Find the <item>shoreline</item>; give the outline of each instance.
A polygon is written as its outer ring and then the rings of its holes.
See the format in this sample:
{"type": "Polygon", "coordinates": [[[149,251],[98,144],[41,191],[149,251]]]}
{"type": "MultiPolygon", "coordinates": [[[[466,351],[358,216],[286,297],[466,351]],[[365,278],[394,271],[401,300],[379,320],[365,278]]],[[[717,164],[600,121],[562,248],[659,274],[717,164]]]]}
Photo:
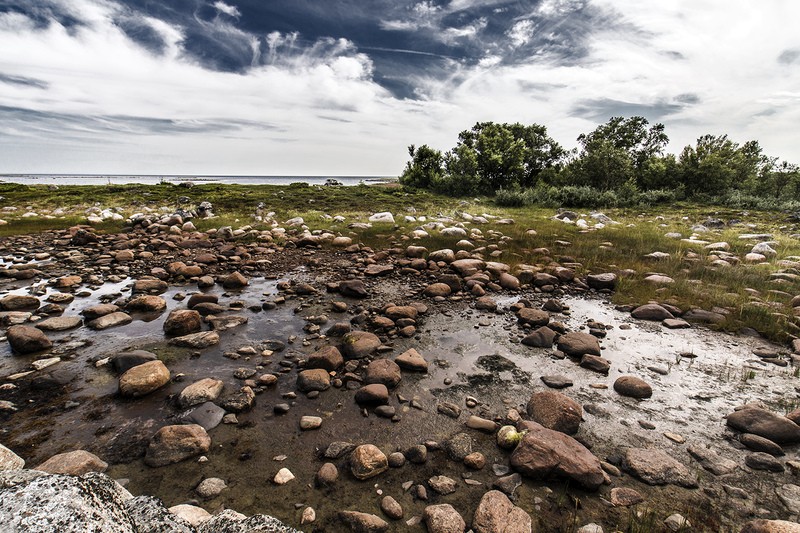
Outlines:
{"type": "Polygon", "coordinates": [[[342,186],[354,186],[362,183],[370,185],[374,184],[397,183],[399,178],[395,176],[335,176],[331,175],[319,176],[245,175],[149,175],[127,174],[21,174],[0,174],[0,184],[9,183],[28,185],[74,185],[78,186],[117,185],[156,185],[165,183],[176,185],[189,183],[197,184],[268,185],[289,185],[303,183],[313,186],[337,183],[342,186]]]}

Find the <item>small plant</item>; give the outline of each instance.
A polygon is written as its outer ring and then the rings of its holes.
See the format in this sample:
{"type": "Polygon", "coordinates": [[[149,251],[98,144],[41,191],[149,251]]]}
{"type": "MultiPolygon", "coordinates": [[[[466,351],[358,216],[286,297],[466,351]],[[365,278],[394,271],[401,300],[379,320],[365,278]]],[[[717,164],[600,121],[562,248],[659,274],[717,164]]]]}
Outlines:
{"type": "Polygon", "coordinates": [[[744,383],[756,377],[756,373],[754,370],[744,367],[742,370],[741,381],[744,383]]]}

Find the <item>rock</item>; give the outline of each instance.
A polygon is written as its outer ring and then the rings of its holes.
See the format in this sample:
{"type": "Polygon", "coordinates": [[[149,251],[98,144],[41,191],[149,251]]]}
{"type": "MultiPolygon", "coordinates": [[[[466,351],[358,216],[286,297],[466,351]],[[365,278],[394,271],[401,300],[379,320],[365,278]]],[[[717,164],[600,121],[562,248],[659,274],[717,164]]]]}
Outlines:
{"type": "Polygon", "coordinates": [[[175,337],[169,340],[170,345],[195,349],[202,349],[219,343],[220,341],[219,333],[215,331],[206,331],[175,337]]]}
{"type": "MultiPolygon", "coordinates": [[[[476,300],[475,305],[475,309],[479,310],[483,310],[491,312],[495,312],[497,309],[497,303],[492,297],[488,296],[481,296],[476,300]]],[[[477,295],[484,294],[484,289],[477,285],[474,285],[471,291],[473,295],[477,295]]]]}
{"type": "Polygon", "coordinates": [[[551,388],[557,389],[561,389],[573,386],[573,381],[569,378],[565,376],[561,375],[549,375],[545,376],[541,376],[540,378],[545,385],[551,388]]]}
{"type": "Polygon", "coordinates": [[[321,369],[310,369],[299,372],[297,376],[297,389],[302,392],[319,391],[324,391],[330,388],[330,376],[327,370],[321,369]]]}
{"type": "MultiPolygon", "coordinates": [[[[210,401],[208,401],[199,405],[184,415],[181,419],[182,422],[199,425],[208,431],[218,426],[227,416],[225,410],[210,401]]],[[[231,413],[230,416],[236,416],[231,413]]]]}
{"type": "Polygon", "coordinates": [[[306,367],[312,369],[323,369],[327,371],[335,371],[344,364],[344,359],[340,351],[334,346],[325,346],[310,355],[307,361],[306,367]]]}
{"type": "Polygon", "coordinates": [[[684,517],[681,515],[676,513],[669,516],[664,520],[664,524],[668,531],[691,531],[692,527],[691,523],[684,517]]]}
{"type": "Polygon", "coordinates": [[[7,295],[0,299],[0,310],[7,311],[30,311],[38,309],[41,303],[38,298],[28,295],[7,295]]]}
{"type": "Polygon", "coordinates": [[[143,293],[150,294],[161,294],[167,291],[169,287],[167,283],[161,280],[155,279],[143,279],[141,280],[136,280],[132,288],[132,293],[135,294],[143,293]]]}
{"type": "Polygon", "coordinates": [[[119,307],[113,304],[99,304],[85,309],[80,313],[84,318],[88,320],[92,320],[100,317],[106,315],[119,311],[120,309],[119,307]]]}
{"type": "Polygon", "coordinates": [[[36,470],[53,474],[60,474],[80,476],[89,472],[104,472],[108,468],[108,464],[95,455],[84,450],[77,450],[75,451],[57,454],[38,466],[36,470]]]}
{"type": "Polygon", "coordinates": [[[199,332],[202,328],[202,318],[198,311],[192,310],[173,310],[168,316],[162,327],[166,335],[177,337],[199,332]]]}
{"type": "Polygon", "coordinates": [[[182,408],[186,408],[206,402],[212,402],[218,398],[222,391],[224,385],[221,380],[210,378],[204,378],[184,388],[179,395],[178,402],[182,408]]]}
{"type": "Polygon", "coordinates": [[[366,370],[365,381],[367,384],[382,383],[388,388],[395,388],[400,382],[402,377],[399,365],[393,361],[386,359],[376,359],[368,364],[366,370]]]}
{"type": "Polygon", "coordinates": [[[637,307],[631,312],[631,316],[635,318],[644,320],[661,321],[667,319],[671,319],[675,318],[673,314],[659,304],[647,304],[637,307]]]}
{"type": "Polygon", "coordinates": [[[364,444],[356,447],[353,451],[350,458],[350,465],[352,474],[359,480],[369,479],[382,473],[388,469],[388,459],[384,453],[378,448],[371,444],[364,444]]]}
{"type": "Polygon", "coordinates": [[[132,317],[126,313],[119,311],[117,311],[92,320],[86,324],[90,329],[99,330],[103,330],[115,327],[129,324],[133,321],[132,317]]]}
{"type": "Polygon", "coordinates": [[[301,430],[305,431],[317,429],[321,427],[323,421],[321,417],[313,416],[302,416],[299,422],[299,426],[301,430]]]}
{"type": "Polygon", "coordinates": [[[249,283],[247,279],[244,275],[239,272],[233,272],[225,277],[222,282],[223,287],[227,290],[237,290],[246,287],[249,283]]]}
{"type": "Polygon", "coordinates": [[[445,415],[451,418],[458,419],[461,413],[461,408],[457,405],[450,402],[441,402],[437,404],[437,412],[445,415]]]}
{"type": "Polygon", "coordinates": [[[543,479],[553,476],[569,478],[590,490],[595,490],[605,481],[605,475],[597,458],[579,442],[567,435],[544,427],[534,422],[520,422],[520,428],[527,431],[511,456],[510,461],[512,467],[523,475],[536,479],[543,479]]]}
{"type": "Polygon", "coordinates": [[[546,326],[542,326],[523,338],[521,342],[527,346],[539,348],[552,348],[553,345],[557,336],[556,332],[546,326]]]}
{"type": "Polygon", "coordinates": [[[353,533],[381,533],[388,530],[389,524],[378,516],[371,514],[353,511],[340,511],[338,514],[339,520],[344,524],[347,529],[353,533]]]}
{"type": "Polygon", "coordinates": [[[520,281],[517,277],[505,272],[504,272],[499,275],[498,282],[500,286],[504,289],[509,290],[518,290],[520,287],[520,281]]]}
{"type": "Polygon", "coordinates": [[[478,452],[474,452],[464,457],[464,464],[469,468],[475,470],[482,470],[485,466],[486,462],[486,458],[482,453],[478,452]]]}
{"type": "Polygon", "coordinates": [[[774,456],[784,456],[784,451],[780,446],[774,442],[766,438],[754,434],[744,433],[739,435],[738,440],[749,449],[754,451],[767,453],[774,456]]]}
{"type": "Polygon", "coordinates": [[[148,466],[157,467],[179,462],[197,455],[208,452],[212,440],[201,426],[194,424],[189,425],[174,425],[162,427],[152,438],[147,448],[145,462],[148,466]]]}
{"type": "Polygon", "coordinates": [[[544,427],[570,435],[574,435],[578,431],[582,416],[582,407],[575,401],[561,393],[553,391],[545,391],[532,394],[527,405],[527,411],[532,420],[540,424],[544,427]]]}
{"type": "Polygon", "coordinates": [[[775,244],[768,242],[762,242],[753,246],[750,253],[759,254],[763,255],[767,257],[775,257],[777,254],[776,250],[773,249],[770,244],[775,244]]]}
{"type": "Polygon", "coordinates": [[[691,326],[687,321],[681,318],[675,318],[669,319],[663,319],[662,324],[669,329],[681,329],[690,328],[691,326]]]}
{"type": "Polygon", "coordinates": [[[355,400],[358,404],[373,405],[384,405],[389,403],[389,393],[387,387],[382,384],[370,384],[362,387],[357,390],[355,396],[355,400]]]}
{"type": "Polygon", "coordinates": [[[279,486],[284,485],[291,481],[295,479],[294,474],[287,468],[281,468],[276,474],[273,479],[274,483],[279,486]]]}
{"type": "Polygon", "coordinates": [[[521,324],[537,327],[546,326],[550,320],[550,315],[546,311],[530,308],[521,308],[517,313],[517,318],[521,324]]]}
{"type": "Polygon", "coordinates": [[[255,401],[255,394],[252,388],[248,386],[244,386],[239,391],[228,396],[219,403],[225,410],[237,413],[243,412],[251,409],[255,401]]]}
{"type": "Polygon", "coordinates": [[[401,368],[405,370],[421,372],[428,372],[428,362],[413,348],[411,348],[395,358],[395,363],[401,368]]]}
{"type": "Polygon", "coordinates": [[[456,491],[457,487],[456,481],[448,477],[441,475],[435,476],[428,479],[428,484],[433,491],[441,495],[447,495],[456,491]]]}
{"type": "Polygon", "coordinates": [[[227,488],[227,485],[223,479],[211,477],[213,478],[207,478],[200,482],[200,484],[195,488],[195,492],[201,497],[205,499],[211,499],[221,494],[223,490],[227,488]]]}
{"type": "Polygon", "coordinates": [[[315,482],[317,486],[324,487],[332,486],[338,479],[338,475],[339,475],[337,467],[332,463],[324,463],[315,476],[315,482]]]}
{"type": "Polygon", "coordinates": [[[745,464],[749,467],[755,470],[761,470],[779,473],[784,471],[784,466],[780,461],[768,453],[760,452],[756,452],[745,456],[745,464]]]}
{"type": "Polygon", "coordinates": [[[425,288],[423,292],[424,295],[430,297],[442,297],[449,296],[452,291],[451,287],[445,283],[433,283],[425,288]]]}
{"type": "Polygon", "coordinates": [[[636,490],[624,487],[616,487],[611,490],[610,497],[611,504],[616,507],[629,507],[635,505],[644,501],[644,497],[636,490]]]}
{"type": "Polygon", "coordinates": [[[166,309],[168,303],[162,297],[154,295],[142,295],[132,298],[125,306],[127,310],[142,312],[160,312],[166,309]]]}
{"type": "Polygon", "coordinates": [[[601,354],[599,342],[596,337],[587,333],[577,332],[569,332],[559,337],[557,346],[559,350],[572,357],[580,357],[584,355],[591,355],[600,356],[601,354]]]}
{"type": "Polygon", "coordinates": [[[52,343],[42,331],[34,327],[19,325],[12,325],[6,332],[7,339],[11,348],[15,353],[24,354],[34,353],[50,349],[52,347],[52,343]]]}
{"type": "Polygon", "coordinates": [[[620,395],[639,399],[644,399],[652,397],[652,389],[650,385],[640,378],[633,376],[622,376],[616,379],[612,388],[620,395]]]}
{"type": "Polygon", "coordinates": [[[340,282],[338,288],[339,292],[342,296],[361,299],[370,296],[362,280],[355,279],[340,282]]]}
{"type": "Polygon", "coordinates": [[[208,520],[212,517],[212,515],[200,507],[186,504],[180,504],[167,509],[173,514],[189,523],[192,527],[196,527],[208,520]]]}
{"type": "Polygon", "coordinates": [[[54,317],[43,320],[34,324],[34,327],[44,331],[63,331],[76,328],[82,326],[82,318],[75,316],[64,316],[62,317],[54,317]]]}
{"type": "Polygon", "coordinates": [[[618,282],[618,278],[616,274],[612,273],[602,273],[600,274],[591,274],[587,276],[587,285],[591,288],[598,290],[615,290],[618,282]]]}
{"type": "Polygon", "coordinates": [[[697,322],[711,324],[719,324],[725,320],[725,315],[719,313],[697,309],[691,309],[683,314],[682,318],[690,322],[697,322]]]}
{"type": "Polygon", "coordinates": [[[766,438],[778,444],[800,443],[800,427],[789,419],[761,408],[749,406],[728,415],[726,423],[732,428],[742,432],[755,434],[766,438]]]}
{"type": "Polygon", "coordinates": [[[522,483],[522,479],[519,473],[515,473],[503,476],[496,479],[492,484],[493,488],[500,490],[510,497],[513,497],[516,490],[522,483]]]}
{"type": "Polygon", "coordinates": [[[608,374],[610,367],[610,362],[602,357],[587,354],[582,357],[580,363],[581,367],[606,375],[608,374]]]}
{"type": "Polygon", "coordinates": [[[746,523],[739,533],[800,533],[800,524],[782,520],[770,520],[758,519],[746,523]]]}
{"type": "Polygon", "coordinates": [[[449,504],[441,504],[437,505],[431,505],[426,507],[423,513],[423,519],[429,533],[464,533],[466,524],[460,514],[449,504]]]}
{"type": "Polygon", "coordinates": [[[691,488],[697,487],[697,483],[685,466],[661,450],[637,448],[630,448],[625,451],[623,467],[636,477],[650,485],[662,485],[671,484],[691,488]]]}
{"type": "Polygon", "coordinates": [[[255,515],[247,518],[231,510],[224,510],[217,514],[202,524],[197,529],[197,533],[244,533],[265,532],[288,533],[301,533],[296,530],[287,526],[275,518],[267,515],[255,515]]]}
{"type": "Polygon", "coordinates": [[[493,433],[499,428],[496,422],[473,415],[471,415],[465,424],[468,428],[479,430],[488,433],[493,433]]]}
{"type": "Polygon", "coordinates": [[[775,489],[775,493],[787,509],[794,515],[800,514],[800,486],[792,484],[784,484],[775,489]]]}
{"type": "Polygon", "coordinates": [[[702,467],[716,475],[724,475],[734,471],[738,468],[738,464],[733,460],[721,457],[715,452],[707,448],[696,446],[690,446],[686,448],[689,455],[699,462],[702,467]]]}
{"type": "Polygon", "coordinates": [[[403,517],[404,513],[402,506],[391,496],[387,495],[381,501],[380,507],[383,512],[391,519],[395,520],[399,520],[403,517]]]}
{"type": "Polygon", "coordinates": [[[137,398],[148,394],[169,383],[170,379],[170,373],[164,363],[158,360],[144,363],[133,367],[120,376],[119,381],[119,391],[122,396],[137,398]]]}
{"type": "Polygon", "coordinates": [[[483,495],[473,517],[472,526],[475,533],[530,533],[532,529],[532,523],[530,515],[521,508],[514,505],[504,493],[493,489],[483,495]]]}
{"type": "Polygon", "coordinates": [[[342,336],[342,347],[341,351],[346,359],[360,359],[372,354],[381,344],[380,340],[375,334],[363,331],[353,331],[342,336]]]}
{"type": "Polygon", "coordinates": [[[0,472],[23,469],[25,461],[8,448],[0,444],[0,472]]]}

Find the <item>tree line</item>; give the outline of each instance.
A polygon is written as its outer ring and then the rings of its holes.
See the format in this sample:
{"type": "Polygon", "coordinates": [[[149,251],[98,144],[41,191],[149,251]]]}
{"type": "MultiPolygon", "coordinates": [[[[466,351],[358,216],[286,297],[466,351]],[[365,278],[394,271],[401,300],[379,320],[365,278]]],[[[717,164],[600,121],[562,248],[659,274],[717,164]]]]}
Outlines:
{"type": "Polygon", "coordinates": [[[727,203],[757,204],[741,208],[800,201],[800,166],[765,155],[757,140],[749,141],[740,145],[724,135],[705,135],[676,155],[664,152],[669,141],[663,124],[650,125],[643,116],[614,117],[591,132],[578,136],[579,149],[567,150],[547,134],[547,127],[537,124],[480,122],[459,134],[456,146],[444,153],[427,145],[408,147],[410,158],[400,178],[404,187],[426,189],[453,196],[493,195],[510,205],[528,203],[523,199],[556,193],[559,188],[582,190],[587,202],[602,202],[603,198],[621,203],[624,198],[643,198],[717,200],[727,203]]]}

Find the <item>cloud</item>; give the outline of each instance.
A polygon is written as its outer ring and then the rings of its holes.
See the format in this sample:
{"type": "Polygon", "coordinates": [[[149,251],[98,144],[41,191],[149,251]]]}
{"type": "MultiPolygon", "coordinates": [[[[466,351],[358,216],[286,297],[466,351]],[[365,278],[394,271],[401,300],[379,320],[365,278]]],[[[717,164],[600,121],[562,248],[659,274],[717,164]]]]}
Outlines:
{"type": "Polygon", "coordinates": [[[533,21],[529,20],[522,20],[515,23],[506,33],[510,40],[513,47],[520,47],[530,42],[533,37],[535,27],[533,21]]]}
{"type": "Polygon", "coordinates": [[[213,5],[214,8],[221,13],[222,13],[234,18],[240,18],[241,14],[237,7],[229,5],[221,1],[215,1],[213,5]]]}

